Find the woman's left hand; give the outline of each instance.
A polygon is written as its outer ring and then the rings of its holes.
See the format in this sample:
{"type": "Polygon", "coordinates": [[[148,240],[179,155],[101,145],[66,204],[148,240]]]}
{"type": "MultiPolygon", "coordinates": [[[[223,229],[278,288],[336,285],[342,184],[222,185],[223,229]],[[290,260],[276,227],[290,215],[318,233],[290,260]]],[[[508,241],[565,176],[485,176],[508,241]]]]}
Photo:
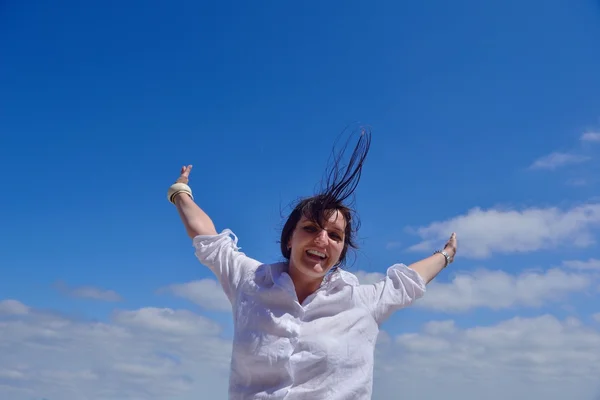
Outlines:
{"type": "Polygon", "coordinates": [[[456,234],[452,233],[449,239],[445,245],[444,249],[448,254],[450,257],[450,262],[454,261],[454,258],[457,251],[457,243],[456,234]]]}

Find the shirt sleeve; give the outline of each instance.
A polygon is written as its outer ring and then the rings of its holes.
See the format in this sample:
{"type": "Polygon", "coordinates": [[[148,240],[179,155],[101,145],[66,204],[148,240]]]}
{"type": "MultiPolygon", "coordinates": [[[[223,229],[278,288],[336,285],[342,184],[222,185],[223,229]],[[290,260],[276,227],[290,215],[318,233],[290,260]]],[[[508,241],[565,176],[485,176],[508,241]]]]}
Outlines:
{"type": "Polygon", "coordinates": [[[220,234],[214,235],[201,235],[194,237],[193,242],[196,257],[200,262],[208,267],[216,276],[229,300],[233,303],[239,286],[250,274],[254,270],[260,265],[260,262],[249,257],[242,253],[237,245],[237,238],[230,229],[225,229],[220,234]]]}
{"type": "Polygon", "coordinates": [[[403,264],[396,264],[388,268],[384,278],[374,284],[360,285],[357,288],[359,294],[358,298],[369,310],[379,325],[383,322],[394,312],[410,305],[425,294],[426,286],[424,279],[417,272],[403,264]]]}

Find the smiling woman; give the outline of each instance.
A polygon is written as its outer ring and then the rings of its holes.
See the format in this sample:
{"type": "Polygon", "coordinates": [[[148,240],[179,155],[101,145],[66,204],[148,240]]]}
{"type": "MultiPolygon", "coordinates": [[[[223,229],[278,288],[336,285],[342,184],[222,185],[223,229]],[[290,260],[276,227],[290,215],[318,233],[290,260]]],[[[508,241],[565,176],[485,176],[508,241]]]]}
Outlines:
{"type": "Polygon", "coordinates": [[[168,191],[168,198],[176,207],[196,250],[196,257],[215,274],[232,305],[234,320],[234,334],[229,394],[231,399],[287,399],[367,400],[371,398],[374,354],[374,348],[380,326],[393,312],[411,304],[425,293],[426,285],[453,260],[456,250],[456,237],[452,234],[445,247],[427,258],[410,265],[396,264],[389,267],[384,278],[373,284],[361,285],[356,277],[342,268],[349,248],[356,248],[354,240],[359,221],[348,202],[358,184],[372,138],[369,131],[361,129],[358,140],[345,167],[339,167],[348,143],[334,158],[334,162],[320,193],[299,201],[289,216],[281,232],[280,250],[286,261],[266,265],[238,251],[236,236],[228,228],[218,234],[212,221],[194,201],[188,182],[192,166],[182,167],[181,175],[168,191]]]}

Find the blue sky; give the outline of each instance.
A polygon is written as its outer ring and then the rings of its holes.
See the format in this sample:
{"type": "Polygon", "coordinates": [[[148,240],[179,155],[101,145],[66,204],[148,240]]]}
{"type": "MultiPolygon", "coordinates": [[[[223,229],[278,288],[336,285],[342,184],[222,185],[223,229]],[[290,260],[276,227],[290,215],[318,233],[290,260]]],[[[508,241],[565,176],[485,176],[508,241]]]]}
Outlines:
{"type": "MultiPolygon", "coordinates": [[[[533,318],[549,315],[561,322],[575,317],[598,335],[598,249],[600,138],[600,3],[592,1],[494,2],[433,0],[422,4],[385,1],[368,3],[355,1],[316,3],[177,2],[135,1],[120,3],[62,1],[54,4],[5,2],[1,11],[0,38],[4,58],[0,66],[0,174],[6,193],[0,199],[0,299],[79,321],[96,320],[113,327],[118,310],[163,309],[188,310],[229,330],[230,315],[210,307],[179,285],[211,278],[210,272],[197,262],[174,208],[166,200],[166,191],[183,164],[194,164],[191,180],[197,202],[211,215],[218,229],[230,228],[236,233],[245,252],[265,262],[279,261],[277,239],[287,205],[299,196],[310,195],[320,179],[336,135],[349,124],[357,122],[371,126],[374,139],[356,199],[362,222],[360,254],[350,270],[359,274],[382,272],[394,262],[413,263],[442,244],[452,231],[457,231],[460,247],[456,262],[439,276],[424,304],[395,315],[384,327],[391,337],[417,332],[430,321],[451,320],[464,331],[480,326],[498,326],[514,317],[533,318]]],[[[205,296],[220,302],[215,287],[205,296]]],[[[70,398],[57,388],[56,396],[70,398]]]]}

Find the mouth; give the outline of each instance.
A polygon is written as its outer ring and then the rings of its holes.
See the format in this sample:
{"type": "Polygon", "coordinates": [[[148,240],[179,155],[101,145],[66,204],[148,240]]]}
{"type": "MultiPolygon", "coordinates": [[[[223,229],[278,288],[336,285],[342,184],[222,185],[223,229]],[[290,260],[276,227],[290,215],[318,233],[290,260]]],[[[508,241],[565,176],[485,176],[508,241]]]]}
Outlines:
{"type": "Polygon", "coordinates": [[[327,258],[326,254],[317,250],[311,249],[310,249],[306,251],[307,256],[312,259],[318,261],[322,261],[326,259],[327,258]]]}

